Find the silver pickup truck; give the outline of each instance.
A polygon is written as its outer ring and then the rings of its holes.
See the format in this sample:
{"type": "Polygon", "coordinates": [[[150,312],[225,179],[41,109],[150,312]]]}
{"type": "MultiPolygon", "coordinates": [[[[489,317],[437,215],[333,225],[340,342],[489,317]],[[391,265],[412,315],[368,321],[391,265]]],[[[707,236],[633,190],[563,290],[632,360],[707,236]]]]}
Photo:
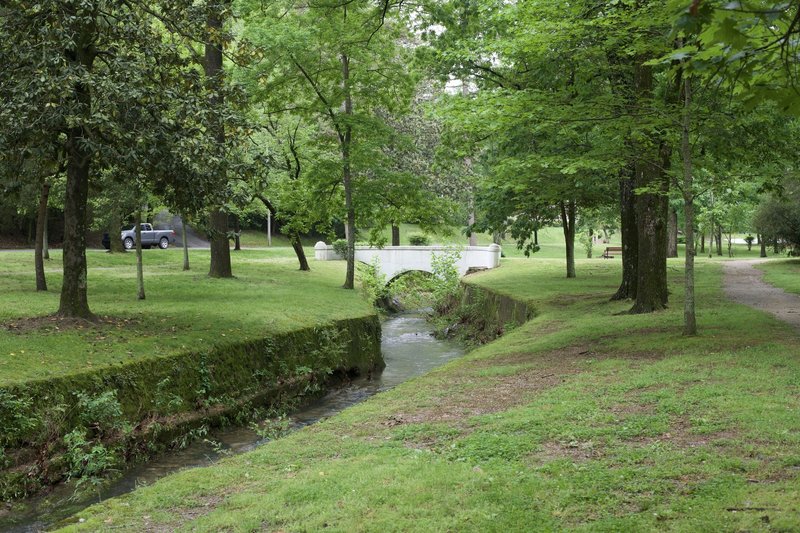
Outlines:
{"type": "MultiPolygon", "coordinates": [[[[153,230],[152,225],[147,223],[142,223],[141,228],[142,248],[149,248],[156,244],[160,249],[165,249],[176,242],[176,234],[174,230],[153,230]]],[[[124,248],[129,250],[134,248],[136,236],[135,233],[135,225],[125,229],[121,232],[121,238],[124,248]]]]}

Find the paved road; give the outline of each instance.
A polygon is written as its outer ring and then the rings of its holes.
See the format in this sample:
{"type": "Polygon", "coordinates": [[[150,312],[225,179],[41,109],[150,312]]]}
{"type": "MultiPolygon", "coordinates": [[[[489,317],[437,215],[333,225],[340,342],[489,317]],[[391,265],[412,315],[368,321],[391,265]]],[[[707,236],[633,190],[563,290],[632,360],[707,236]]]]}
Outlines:
{"type": "MultiPolygon", "coordinates": [[[[210,243],[191,227],[192,226],[187,225],[187,239],[189,248],[208,248],[210,243]]],[[[166,221],[166,226],[171,227],[176,233],[177,237],[176,246],[181,247],[182,245],[182,228],[183,222],[180,216],[174,215],[170,220],[166,221]]]]}
{"type": "Polygon", "coordinates": [[[732,300],[769,313],[781,320],[795,327],[800,329],[800,296],[783,290],[767,283],[763,279],[764,272],[754,266],[766,260],[735,260],[724,263],[724,286],[726,295],[732,300]]]}

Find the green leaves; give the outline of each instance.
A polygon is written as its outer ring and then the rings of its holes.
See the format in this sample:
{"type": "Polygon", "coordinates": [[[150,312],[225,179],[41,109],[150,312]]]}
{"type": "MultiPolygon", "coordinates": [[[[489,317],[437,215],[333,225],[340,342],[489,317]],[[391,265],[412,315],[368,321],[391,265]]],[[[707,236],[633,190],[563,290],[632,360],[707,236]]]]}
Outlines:
{"type": "Polygon", "coordinates": [[[687,47],[665,56],[665,60],[684,60],[684,67],[702,76],[710,83],[723,86],[751,108],[757,103],[766,99],[777,103],[785,113],[797,116],[800,112],[797,72],[792,63],[797,53],[800,28],[796,23],[799,15],[797,3],[791,2],[776,2],[770,0],[737,1],[717,0],[706,0],[693,4],[698,9],[688,10],[686,1],[671,2],[675,15],[673,23],[680,37],[693,44],[696,50],[687,47]]]}

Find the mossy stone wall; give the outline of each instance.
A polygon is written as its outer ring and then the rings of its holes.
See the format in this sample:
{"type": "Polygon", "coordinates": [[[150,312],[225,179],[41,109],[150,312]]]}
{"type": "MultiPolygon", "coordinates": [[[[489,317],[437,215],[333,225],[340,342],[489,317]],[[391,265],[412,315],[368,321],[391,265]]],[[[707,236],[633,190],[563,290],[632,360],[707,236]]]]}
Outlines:
{"type": "Polygon", "coordinates": [[[173,436],[198,424],[260,405],[279,406],[307,395],[319,394],[338,375],[367,373],[385,366],[380,351],[381,330],[378,316],[371,315],[251,340],[236,341],[211,347],[197,346],[180,355],[137,359],[128,363],[46,380],[28,382],[0,389],[0,500],[26,496],[44,484],[55,482],[63,477],[65,465],[59,459],[64,451],[63,437],[81,421],[79,396],[94,398],[113,390],[125,420],[132,430],[118,437],[130,447],[162,435],[173,436]]]}

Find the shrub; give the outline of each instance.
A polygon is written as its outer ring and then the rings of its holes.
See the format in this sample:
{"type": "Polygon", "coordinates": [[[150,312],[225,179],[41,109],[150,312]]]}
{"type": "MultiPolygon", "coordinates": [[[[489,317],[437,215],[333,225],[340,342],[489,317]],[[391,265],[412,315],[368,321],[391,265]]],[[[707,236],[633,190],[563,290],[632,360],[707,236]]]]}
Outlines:
{"type": "Polygon", "coordinates": [[[587,232],[582,232],[579,238],[579,242],[583,245],[587,258],[592,258],[594,241],[592,236],[587,232]]]}
{"type": "Polygon", "coordinates": [[[99,437],[104,437],[120,431],[125,432],[130,429],[124,418],[121,405],[116,396],[116,391],[106,391],[97,396],[90,396],[83,392],[75,393],[78,400],[79,418],[84,427],[91,428],[99,437]]]}
{"type": "Polygon", "coordinates": [[[8,445],[15,441],[31,438],[36,430],[41,425],[41,421],[34,411],[33,399],[23,397],[19,397],[5,390],[0,389],[0,447],[8,445]]]}
{"type": "Polygon", "coordinates": [[[335,252],[342,258],[346,258],[347,252],[347,241],[344,239],[338,239],[333,242],[332,245],[335,252]]]}
{"type": "Polygon", "coordinates": [[[415,233],[408,236],[409,243],[414,246],[426,246],[430,245],[430,238],[428,235],[415,233]]]}
{"type": "Polygon", "coordinates": [[[389,290],[386,283],[386,277],[380,272],[380,263],[378,258],[375,256],[370,264],[360,263],[357,264],[357,272],[363,294],[369,301],[375,304],[389,297],[389,290]]]}
{"type": "Polygon", "coordinates": [[[461,258],[460,252],[456,250],[449,250],[439,254],[433,254],[432,263],[431,291],[434,309],[439,313],[443,314],[449,310],[458,302],[458,298],[460,294],[460,276],[455,263],[461,258]]]}

